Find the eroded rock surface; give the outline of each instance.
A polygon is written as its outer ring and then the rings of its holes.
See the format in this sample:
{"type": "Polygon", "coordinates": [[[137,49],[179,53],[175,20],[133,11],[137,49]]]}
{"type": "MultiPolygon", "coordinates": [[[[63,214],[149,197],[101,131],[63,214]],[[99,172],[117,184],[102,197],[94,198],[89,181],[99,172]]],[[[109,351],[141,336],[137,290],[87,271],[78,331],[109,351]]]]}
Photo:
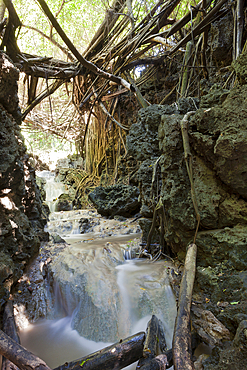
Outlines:
{"type": "Polygon", "coordinates": [[[45,240],[47,234],[42,231],[46,220],[41,217],[42,209],[42,204],[38,188],[35,181],[34,169],[30,165],[28,161],[28,157],[20,131],[20,109],[18,105],[17,88],[17,81],[19,76],[19,72],[14,66],[9,58],[4,53],[0,53],[0,118],[1,122],[0,129],[0,238],[0,308],[8,298],[11,287],[21,276],[25,267],[34,256],[38,253],[40,242],[38,235],[45,240]]]}
{"type": "Polygon", "coordinates": [[[104,187],[99,187],[95,188],[93,192],[90,193],[88,197],[95,207],[100,214],[104,216],[110,216],[121,215],[126,217],[130,217],[139,212],[140,204],[138,199],[139,195],[139,190],[137,187],[121,184],[117,184],[112,186],[104,187]]]}

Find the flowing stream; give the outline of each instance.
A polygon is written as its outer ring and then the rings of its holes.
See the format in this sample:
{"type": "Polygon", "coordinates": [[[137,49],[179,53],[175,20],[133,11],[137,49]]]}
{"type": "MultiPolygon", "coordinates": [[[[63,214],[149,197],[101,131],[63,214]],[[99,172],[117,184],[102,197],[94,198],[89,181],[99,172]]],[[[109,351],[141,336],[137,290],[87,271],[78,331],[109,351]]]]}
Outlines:
{"type": "MultiPolygon", "coordinates": [[[[138,225],[129,220],[123,221],[103,219],[96,212],[85,210],[52,213],[48,225],[48,231],[57,232],[69,245],[56,255],[50,265],[50,271],[53,289],[53,307],[47,319],[41,319],[20,331],[21,342],[26,348],[40,357],[52,368],[86,355],[139,331],[144,331],[153,313],[164,323],[167,345],[171,349],[172,334],[176,313],[176,303],[166,274],[167,264],[162,260],[155,262],[134,258],[136,249],[140,235],[138,225]]],[[[48,202],[58,197],[56,192],[48,198],[48,202]]],[[[49,186],[52,186],[52,181],[49,177],[49,186]]],[[[136,367],[131,364],[131,370],[136,367]]]]}

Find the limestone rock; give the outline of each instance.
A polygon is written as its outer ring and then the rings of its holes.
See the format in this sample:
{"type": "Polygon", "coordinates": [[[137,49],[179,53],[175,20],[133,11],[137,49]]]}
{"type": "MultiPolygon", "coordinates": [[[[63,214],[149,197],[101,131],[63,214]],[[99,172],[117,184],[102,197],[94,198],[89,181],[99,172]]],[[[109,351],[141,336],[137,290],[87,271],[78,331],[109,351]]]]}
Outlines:
{"type": "Polygon", "coordinates": [[[219,106],[205,110],[201,109],[191,118],[190,129],[190,134],[193,148],[199,156],[203,156],[205,161],[209,161],[211,165],[222,182],[231,188],[235,192],[247,199],[247,190],[246,186],[247,178],[247,121],[246,111],[242,108],[246,105],[247,93],[247,84],[233,88],[223,103],[219,106]]]}
{"type": "Polygon", "coordinates": [[[18,105],[17,86],[17,81],[19,77],[19,72],[7,56],[1,52],[0,57],[0,156],[0,253],[1,266],[0,269],[0,305],[1,307],[8,298],[11,287],[21,276],[24,269],[35,255],[37,255],[41,239],[47,238],[48,234],[43,231],[46,220],[42,215],[42,203],[39,190],[36,184],[34,170],[30,164],[24,143],[24,139],[20,133],[20,109],[18,105]]]}
{"type": "Polygon", "coordinates": [[[237,77],[241,84],[246,84],[247,82],[247,67],[246,69],[247,63],[247,50],[243,52],[242,52],[236,60],[232,62],[232,67],[236,73],[237,77]]]}
{"type": "Polygon", "coordinates": [[[217,344],[221,343],[222,340],[230,340],[230,333],[228,329],[213,315],[213,313],[207,310],[204,310],[198,307],[192,306],[192,311],[193,315],[192,319],[193,327],[196,328],[197,333],[199,334],[204,343],[213,346],[217,344]]]}
{"type": "Polygon", "coordinates": [[[72,210],[72,203],[73,199],[71,198],[69,194],[64,193],[59,196],[57,202],[56,200],[55,208],[55,212],[66,211],[72,210]]]}
{"type": "Polygon", "coordinates": [[[104,216],[108,216],[121,215],[125,217],[129,217],[139,212],[140,207],[140,203],[138,199],[139,195],[139,189],[128,185],[120,184],[115,185],[106,187],[99,187],[95,188],[93,192],[88,195],[89,199],[94,205],[99,213],[104,216]]]}
{"type": "Polygon", "coordinates": [[[126,146],[129,155],[134,157],[137,160],[142,160],[149,159],[155,156],[159,156],[160,155],[157,132],[160,121],[162,114],[170,114],[176,111],[176,107],[171,107],[167,105],[163,106],[159,105],[152,105],[147,108],[141,109],[138,113],[138,122],[132,125],[130,129],[129,133],[126,139],[126,146]]]}

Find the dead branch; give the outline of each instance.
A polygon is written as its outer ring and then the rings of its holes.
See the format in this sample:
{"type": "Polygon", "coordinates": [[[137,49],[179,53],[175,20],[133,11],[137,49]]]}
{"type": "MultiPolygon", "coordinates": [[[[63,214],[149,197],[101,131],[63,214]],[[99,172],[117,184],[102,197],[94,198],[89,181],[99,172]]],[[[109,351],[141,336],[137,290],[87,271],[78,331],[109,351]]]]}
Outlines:
{"type": "Polygon", "coordinates": [[[0,354],[18,366],[19,369],[24,370],[51,370],[44,361],[34,355],[12,339],[0,329],[0,354]]]}
{"type": "Polygon", "coordinates": [[[38,29],[34,27],[27,25],[22,25],[22,27],[24,27],[28,29],[32,30],[38,33],[43,37],[50,41],[51,43],[57,47],[67,56],[69,60],[73,61],[75,60],[71,54],[70,54],[66,48],[61,45],[55,40],[51,37],[53,36],[47,36],[45,33],[38,29]]]}
{"type": "Polygon", "coordinates": [[[143,348],[143,344],[145,337],[145,332],[141,332],[122,340],[112,345],[87,356],[81,358],[73,362],[67,363],[56,368],[53,370],[66,370],[64,369],[73,370],[81,370],[83,367],[83,370],[103,370],[121,369],[125,367],[138,360],[142,355],[143,348]]]}
{"type": "Polygon", "coordinates": [[[236,18],[237,25],[236,36],[236,58],[239,56],[242,50],[242,39],[243,33],[244,17],[243,4],[243,0],[239,0],[237,1],[236,18]]]}
{"type": "Polygon", "coordinates": [[[194,370],[194,365],[192,360],[191,345],[190,317],[190,313],[192,296],[193,287],[195,276],[196,268],[196,264],[197,246],[194,244],[190,244],[187,251],[184,268],[183,275],[180,287],[179,297],[178,304],[178,311],[175,324],[173,340],[173,361],[175,370],[194,370]]]}
{"type": "Polygon", "coordinates": [[[140,370],[163,370],[168,369],[169,365],[168,359],[167,358],[165,354],[161,354],[151,360],[148,364],[144,364],[144,365],[140,367],[140,370]]]}
{"type": "MultiPolygon", "coordinates": [[[[124,130],[129,130],[129,128],[121,125],[107,110],[103,103],[100,101],[99,100],[99,104],[104,113],[115,123],[121,128],[124,130]]],[[[98,99],[98,94],[97,94],[95,89],[93,86],[93,92],[95,96],[96,99],[98,99]]]]}
{"type": "MultiPolygon", "coordinates": [[[[15,341],[20,344],[19,335],[18,337],[16,325],[13,312],[13,302],[9,300],[6,304],[4,309],[3,320],[3,330],[5,334],[6,334],[15,341]]],[[[20,369],[9,360],[4,357],[2,359],[2,370],[18,370],[20,369]]]]}

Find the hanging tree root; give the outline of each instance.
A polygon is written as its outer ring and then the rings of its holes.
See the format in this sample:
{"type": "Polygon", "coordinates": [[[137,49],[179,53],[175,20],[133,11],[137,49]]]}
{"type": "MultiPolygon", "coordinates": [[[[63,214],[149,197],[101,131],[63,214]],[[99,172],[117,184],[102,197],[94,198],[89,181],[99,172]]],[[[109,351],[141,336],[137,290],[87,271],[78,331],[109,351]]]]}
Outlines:
{"type": "Polygon", "coordinates": [[[184,156],[187,170],[191,186],[191,195],[194,208],[196,215],[197,225],[193,243],[195,243],[200,222],[200,217],[195,191],[193,178],[192,163],[192,157],[190,149],[189,139],[188,132],[188,120],[191,115],[195,113],[195,111],[189,111],[183,118],[180,123],[183,141],[184,152],[184,156]]]}
{"type": "Polygon", "coordinates": [[[200,221],[200,216],[198,208],[194,186],[192,168],[192,159],[189,142],[188,129],[188,118],[196,112],[188,112],[181,121],[181,128],[183,141],[185,161],[189,178],[190,179],[192,200],[196,215],[197,224],[193,243],[189,245],[186,256],[184,270],[180,288],[178,306],[178,311],[175,324],[173,340],[173,352],[174,370],[194,370],[194,365],[192,359],[191,341],[190,322],[190,314],[192,295],[196,269],[196,263],[197,247],[195,243],[200,221]]]}

